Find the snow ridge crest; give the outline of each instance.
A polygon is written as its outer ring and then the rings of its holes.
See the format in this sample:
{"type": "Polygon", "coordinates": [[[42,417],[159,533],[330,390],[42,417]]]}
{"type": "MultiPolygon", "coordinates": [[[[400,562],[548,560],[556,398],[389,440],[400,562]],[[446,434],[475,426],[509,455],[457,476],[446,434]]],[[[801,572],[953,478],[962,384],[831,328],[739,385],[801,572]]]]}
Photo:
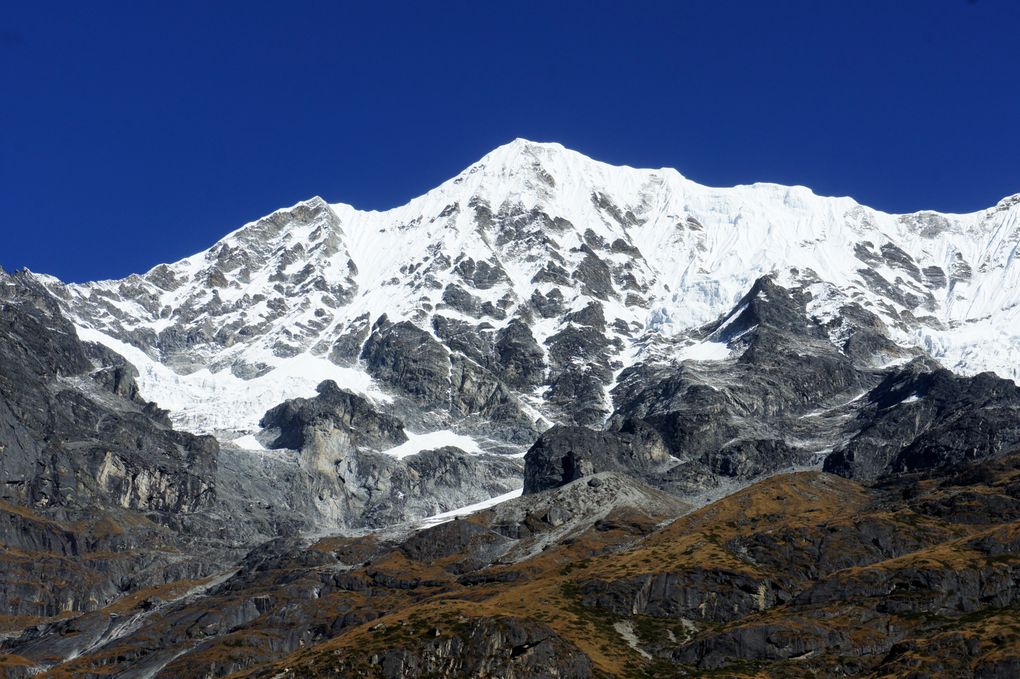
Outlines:
{"type": "Polygon", "coordinates": [[[926,351],[948,367],[966,374],[990,370],[1017,381],[1020,369],[1010,357],[1020,352],[1020,266],[1015,255],[1020,239],[1020,193],[986,210],[958,216],[927,211],[904,215],[886,214],[845,197],[820,197],[806,188],[762,183],[721,189],[699,185],[672,169],[638,169],[604,164],[557,144],[514,139],[429,192],[393,209],[367,212],[314,197],[240,227],[203,252],[122,280],[66,285],[50,277],[39,277],[88,335],[132,355],[143,394],[170,408],[181,425],[198,430],[219,430],[235,417],[246,432],[279,397],[308,396],[325,377],[380,401],[393,397],[370,373],[361,353],[370,336],[403,321],[421,330],[453,358],[491,370],[499,344],[510,335],[531,346],[545,378],[513,387],[515,408],[547,423],[558,419],[552,380],[582,359],[564,348],[580,342],[604,360],[584,373],[601,389],[601,409],[612,411],[610,390],[623,368],[651,358],[726,357],[727,351],[684,350],[699,343],[698,329],[729,312],[759,277],[770,274],[782,285],[809,292],[811,314],[830,323],[838,340],[840,319],[852,305],[873,315],[897,344],[926,351]]]}

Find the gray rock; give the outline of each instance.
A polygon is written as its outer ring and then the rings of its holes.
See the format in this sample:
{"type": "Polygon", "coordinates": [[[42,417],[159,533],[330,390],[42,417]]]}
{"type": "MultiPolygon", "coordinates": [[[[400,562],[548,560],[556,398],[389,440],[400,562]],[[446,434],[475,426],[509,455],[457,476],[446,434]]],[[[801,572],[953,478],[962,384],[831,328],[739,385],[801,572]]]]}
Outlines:
{"type": "Polygon", "coordinates": [[[352,365],[357,362],[364,344],[370,333],[370,319],[369,314],[365,313],[353,321],[343,334],[334,342],[329,351],[329,357],[332,362],[342,366],[352,365]]]}
{"type": "Polygon", "coordinates": [[[670,459],[663,442],[653,430],[645,428],[624,432],[620,431],[598,432],[582,427],[557,426],[543,433],[525,456],[525,472],[524,493],[531,494],[562,486],[581,478],[605,471],[625,472],[639,478],[645,478],[663,470],[664,466],[670,465],[670,459]]]}
{"type": "Polygon", "coordinates": [[[511,388],[523,391],[530,391],[544,382],[546,368],[544,353],[534,338],[528,325],[515,319],[497,333],[494,349],[498,376],[511,388]]]}
{"type": "Polygon", "coordinates": [[[406,394],[426,407],[448,407],[450,383],[449,379],[450,359],[449,351],[428,333],[408,321],[392,324],[381,318],[375,325],[362,351],[361,358],[365,361],[369,373],[377,379],[406,394]]]}
{"type": "Polygon", "coordinates": [[[498,284],[507,282],[509,278],[502,268],[485,261],[476,261],[469,257],[456,263],[454,269],[466,283],[477,289],[486,290],[491,288],[498,284]]]}
{"type": "Polygon", "coordinates": [[[606,300],[615,294],[612,272],[608,265],[587,245],[583,245],[581,249],[585,256],[581,262],[572,273],[572,278],[580,283],[582,289],[585,293],[602,300],[606,300]]]}
{"type": "Polygon", "coordinates": [[[860,432],[825,459],[825,470],[849,477],[869,480],[892,472],[947,468],[967,461],[994,456],[1020,446],[1020,389],[1013,383],[986,372],[973,377],[958,377],[944,369],[932,370],[930,364],[919,360],[890,373],[867,397],[868,407],[857,416],[862,422],[860,432]]]}
{"type": "Polygon", "coordinates": [[[330,379],[319,384],[316,390],[318,395],[313,399],[296,398],[276,406],[265,414],[260,423],[263,428],[278,430],[279,434],[269,447],[276,448],[302,449],[311,439],[311,430],[329,427],[342,433],[351,448],[358,449],[384,450],[401,444],[408,440],[401,421],[394,417],[379,413],[367,399],[340,388],[330,379]]]}
{"type": "Polygon", "coordinates": [[[481,303],[479,299],[459,286],[451,283],[445,288],[442,299],[444,304],[468,316],[477,317],[479,314],[481,303]]]}

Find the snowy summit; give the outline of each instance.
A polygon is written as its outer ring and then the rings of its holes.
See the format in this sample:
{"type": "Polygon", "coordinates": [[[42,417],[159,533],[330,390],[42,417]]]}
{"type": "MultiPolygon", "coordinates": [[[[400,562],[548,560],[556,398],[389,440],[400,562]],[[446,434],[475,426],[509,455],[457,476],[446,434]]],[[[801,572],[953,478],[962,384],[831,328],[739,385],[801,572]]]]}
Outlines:
{"type": "Polygon", "coordinates": [[[841,341],[843,310],[852,305],[872,313],[897,346],[927,352],[946,367],[967,374],[989,370],[1018,381],[1020,269],[1015,256],[1020,238],[1020,194],[987,209],[962,216],[925,211],[902,215],[882,213],[847,198],[821,197],[806,188],[762,183],[728,188],[703,187],[672,170],[608,166],[556,144],[516,140],[498,148],[445,183],[402,206],[381,212],[328,203],[316,197],[242,226],[204,252],[121,280],[66,285],[49,277],[39,278],[61,300],[83,339],[101,342],[124,356],[138,369],[141,394],[168,409],[177,425],[196,431],[251,435],[266,410],[286,398],[311,395],[324,378],[380,404],[415,397],[440,415],[416,425],[420,435],[453,429],[472,434],[471,420],[493,404],[539,430],[555,422],[597,423],[612,411],[611,393],[623,369],[642,361],[719,361],[734,358],[726,344],[701,336],[699,329],[728,313],[759,277],[770,273],[779,285],[809,294],[808,312],[841,341]],[[390,375],[409,366],[378,367],[395,336],[385,329],[400,328],[400,342],[425,342],[443,364],[448,393],[421,393],[390,375]],[[518,365],[500,364],[500,346],[527,346],[530,359],[518,365]],[[486,385],[466,398],[458,390],[465,381],[486,385]]]}

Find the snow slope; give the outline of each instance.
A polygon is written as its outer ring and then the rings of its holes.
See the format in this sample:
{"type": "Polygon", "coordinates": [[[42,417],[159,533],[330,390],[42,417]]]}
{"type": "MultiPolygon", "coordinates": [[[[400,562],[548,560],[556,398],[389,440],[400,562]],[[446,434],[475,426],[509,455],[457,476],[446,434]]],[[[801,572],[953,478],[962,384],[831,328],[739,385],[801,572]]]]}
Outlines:
{"type": "Polygon", "coordinates": [[[420,520],[417,524],[417,528],[426,528],[442,524],[460,517],[467,516],[492,507],[521,496],[523,492],[523,488],[521,488],[489,499],[484,501],[446,512],[440,513],[420,520]]]}
{"type": "MultiPolygon", "coordinates": [[[[774,273],[782,285],[804,287],[812,293],[811,311],[817,318],[838,321],[843,307],[852,301],[879,316],[897,344],[923,349],[948,367],[967,374],[987,370],[1020,381],[1020,266],[1016,257],[1020,234],[1020,193],[979,212],[959,215],[922,212],[900,216],[873,210],[850,199],[818,196],[806,188],[765,184],[720,188],[701,186],[671,169],[654,170],[609,166],[554,144],[517,140],[498,148],[444,184],[402,206],[379,213],[312,199],[241,227],[202,253],[125,279],[72,285],[40,277],[65,305],[84,338],[99,341],[121,353],[139,369],[142,394],[170,409],[177,424],[191,430],[252,432],[264,410],[285,398],[311,395],[318,381],[328,378],[381,404],[390,398],[358,360],[359,346],[378,319],[408,320],[434,335],[437,316],[489,333],[521,319],[547,353],[555,335],[578,324],[575,314],[595,301],[602,307],[613,372],[664,349],[659,339],[681,336],[729,311],[760,275],[774,273]],[[536,314],[536,300],[562,296],[556,312],[536,314]]],[[[724,345],[693,340],[674,359],[723,360],[730,354],[724,345]]],[[[552,422],[557,416],[544,406],[544,389],[519,393],[522,402],[552,422]]]]}

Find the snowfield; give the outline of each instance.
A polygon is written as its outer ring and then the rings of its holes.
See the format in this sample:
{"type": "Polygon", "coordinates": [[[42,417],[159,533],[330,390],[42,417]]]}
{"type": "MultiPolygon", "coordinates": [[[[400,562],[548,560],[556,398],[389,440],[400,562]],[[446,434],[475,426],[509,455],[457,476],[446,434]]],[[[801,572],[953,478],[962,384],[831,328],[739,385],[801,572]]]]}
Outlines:
{"type": "Polygon", "coordinates": [[[482,449],[473,438],[447,430],[441,430],[423,434],[414,434],[406,431],[409,440],[402,444],[382,452],[398,459],[402,459],[427,450],[433,450],[445,447],[456,447],[468,453],[475,454],[481,453],[482,449]]]}

